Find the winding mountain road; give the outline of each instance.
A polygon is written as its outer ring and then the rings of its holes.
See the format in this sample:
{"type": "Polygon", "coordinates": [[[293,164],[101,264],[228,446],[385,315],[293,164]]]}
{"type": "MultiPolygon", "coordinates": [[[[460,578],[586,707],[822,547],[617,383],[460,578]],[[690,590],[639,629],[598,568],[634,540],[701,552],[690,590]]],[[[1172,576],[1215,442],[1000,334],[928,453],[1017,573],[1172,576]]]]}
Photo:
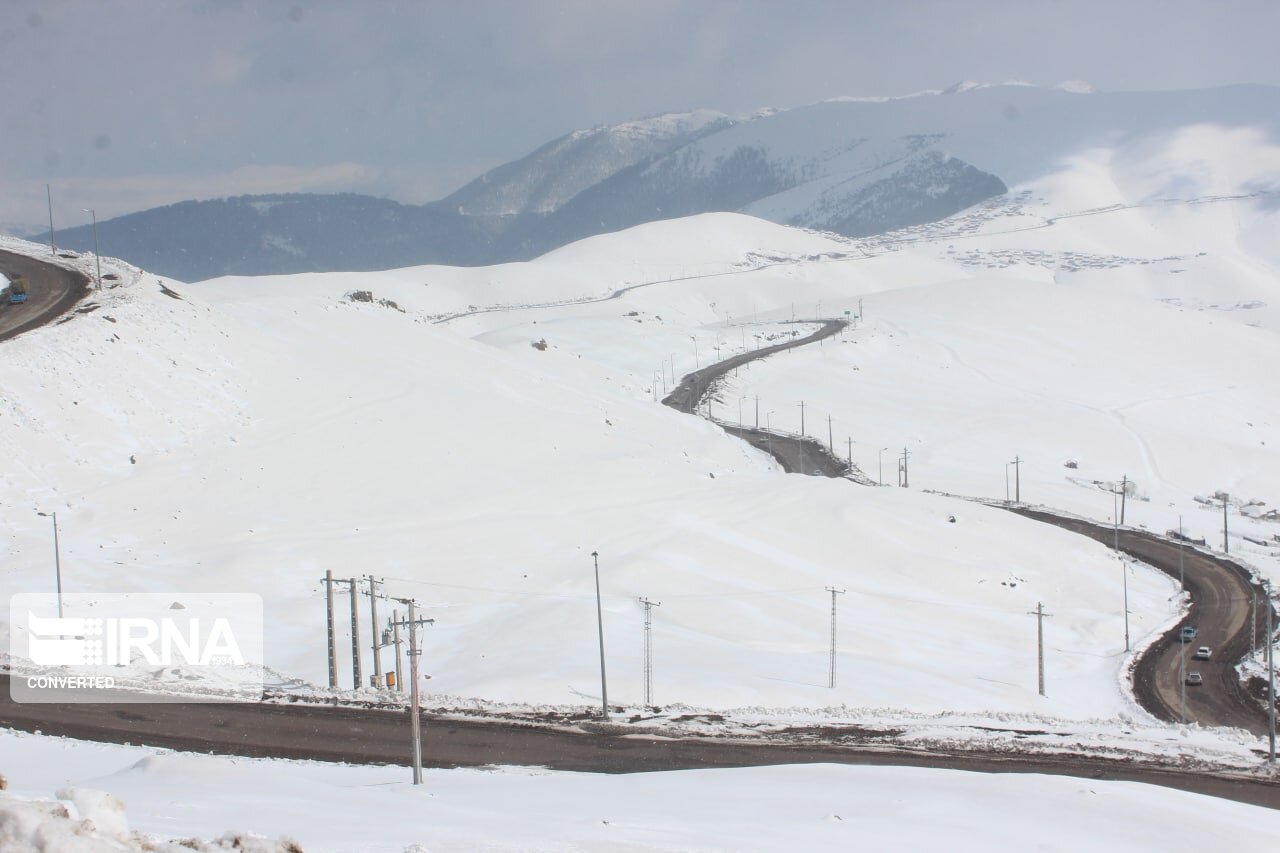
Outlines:
{"type": "MultiPolygon", "coordinates": [[[[1172,767],[1162,762],[994,751],[908,747],[883,740],[884,734],[830,728],[816,735],[766,740],[658,736],[637,731],[626,723],[601,723],[584,718],[568,722],[469,720],[446,714],[426,714],[425,763],[440,767],[522,764],[581,771],[625,772],[817,762],[953,768],[973,771],[1045,773],[1158,784],[1280,809],[1280,785],[1264,777],[1172,767]]],[[[94,740],[228,754],[381,764],[406,764],[409,721],[404,711],[267,702],[239,704],[19,704],[9,696],[9,675],[0,674],[0,727],[94,740]]],[[[1194,599],[1191,618],[1199,623],[1204,643],[1217,642],[1220,661],[1200,669],[1208,674],[1206,689],[1188,696],[1188,713],[1204,723],[1240,725],[1257,732],[1257,705],[1247,706],[1243,691],[1232,692],[1230,661],[1242,653],[1240,605],[1250,588],[1237,568],[1210,556],[1188,550],[1183,554],[1188,587],[1194,599]]],[[[88,281],[78,274],[31,259],[0,253],[0,269],[21,274],[41,288],[61,280],[64,289],[10,322],[2,336],[10,337],[49,319],[56,307],[82,295],[88,281]]],[[[721,376],[744,363],[835,335],[844,321],[826,321],[814,334],[734,357],[689,375],[664,402],[689,413],[721,376]]],[[[852,474],[847,464],[828,453],[819,443],[721,424],[749,440],[762,442],[788,470],[803,470],[812,460],[814,473],[843,477],[852,474]],[[788,458],[786,447],[797,448],[795,458],[788,458]]],[[[1171,718],[1170,656],[1181,652],[1165,638],[1138,662],[1138,693],[1157,715],[1171,718]]],[[[1170,572],[1170,542],[1131,531],[1121,531],[1121,548],[1170,572]]],[[[1062,519],[1039,510],[1015,508],[1024,514],[1101,539],[1109,530],[1087,522],[1062,519]]]]}
{"type": "Polygon", "coordinates": [[[28,298],[25,303],[9,304],[6,300],[0,301],[0,341],[6,340],[38,327],[71,310],[88,292],[89,278],[73,270],[24,255],[0,250],[0,272],[11,279],[21,276],[28,283],[28,298]]]}

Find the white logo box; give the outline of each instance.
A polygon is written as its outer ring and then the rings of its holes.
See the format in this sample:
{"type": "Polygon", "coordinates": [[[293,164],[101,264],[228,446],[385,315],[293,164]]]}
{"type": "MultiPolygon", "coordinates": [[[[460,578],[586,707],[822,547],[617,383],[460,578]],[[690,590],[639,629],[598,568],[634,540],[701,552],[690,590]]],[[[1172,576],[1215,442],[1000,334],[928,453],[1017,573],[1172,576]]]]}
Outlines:
{"type": "Polygon", "coordinates": [[[24,593],[10,597],[8,643],[11,695],[14,701],[30,703],[124,703],[257,701],[261,698],[263,679],[263,607],[260,595],[245,593],[24,593]]]}

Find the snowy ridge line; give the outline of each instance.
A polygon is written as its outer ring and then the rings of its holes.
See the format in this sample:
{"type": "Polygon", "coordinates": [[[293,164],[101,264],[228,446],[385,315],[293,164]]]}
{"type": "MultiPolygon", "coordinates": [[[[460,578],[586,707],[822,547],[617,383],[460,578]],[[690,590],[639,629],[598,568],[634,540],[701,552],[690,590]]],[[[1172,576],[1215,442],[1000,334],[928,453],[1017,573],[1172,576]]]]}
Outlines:
{"type": "MultiPolygon", "coordinates": [[[[883,254],[901,247],[938,241],[1000,236],[1050,228],[1060,221],[1150,207],[1209,204],[1242,201],[1261,198],[1280,197],[1280,190],[1261,190],[1253,193],[1182,198],[1155,199],[1127,204],[1117,204],[1053,215],[1036,224],[980,232],[982,221],[954,231],[943,230],[949,223],[958,224],[962,216],[969,216],[964,211],[934,223],[910,227],[863,239],[875,245],[887,248],[885,252],[870,252],[868,256],[883,254]]],[[[990,206],[988,201],[976,207],[990,206]]]]}
{"type": "Polygon", "coordinates": [[[588,296],[537,303],[486,306],[431,318],[432,324],[444,324],[455,320],[484,314],[596,304],[618,299],[632,291],[659,285],[753,273],[769,269],[806,263],[835,263],[865,260],[893,253],[905,246],[950,240],[1008,235],[1049,228],[1061,221],[1150,207],[1222,203],[1280,196],[1280,191],[1261,190],[1254,193],[1187,198],[1156,199],[1128,204],[1118,204],[1054,215],[1034,224],[981,232],[982,221],[957,230],[942,230],[960,223],[960,217],[972,215],[963,212],[923,226],[913,226],[858,240],[815,229],[799,229],[825,238],[848,243],[859,252],[822,252],[798,257],[763,259],[763,263],[746,263],[733,269],[650,280],[627,285],[599,296],[588,296]]]}

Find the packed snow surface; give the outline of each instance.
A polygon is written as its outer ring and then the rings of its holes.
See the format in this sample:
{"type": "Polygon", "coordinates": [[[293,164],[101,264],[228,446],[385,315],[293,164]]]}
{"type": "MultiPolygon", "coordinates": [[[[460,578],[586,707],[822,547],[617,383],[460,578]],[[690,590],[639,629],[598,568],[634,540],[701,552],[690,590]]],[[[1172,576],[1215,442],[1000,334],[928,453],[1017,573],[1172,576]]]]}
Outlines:
{"type": "Polygon", "coordinates": [[[98,823],[90,837],[65,835],[88,851],[122,849],[121,838],[161,842],[173,838],[238,839],[237,845],[202,849],[284,850],[280,842],[294,841],[309,853],[344,851],[588,849],[700,850],[891,849],[992,850],[1017,839],[1036,839],[1037,850],[1215,849],[1223,836],[1250,850],[1280,846],[1280,815],[1268,809],[1142,784],[1025,774],[980,774],[946,770],[818,765],[595,776],[530,769],[426,770],[421,789],[408,784],[404,768],[343,766],[188,755],[12,734],[0,736],[0,766],[8,775],[11,791],[0,795],[0,836],[14,849],[38,849],[38,833],[57,831],[47,814],[50,804],[98,823]],[[62,803],[48,803],[56,790],[62,803]]]}
{"type": "MultiPolygon", "coordinates": [[[[78,591],[193,589],[260,592],[266,602],[266,666],[317,685],[326,677],[322,575],[385,577],[388,593],[415,596],[432,619],[424,659],[431,693],[507,702],[592,704],[599,699],[593,552],[598,552],[611,699],[636,704],[643,698],[642,596],[654,601],[654,701],[712,708],[888,708],[920,713],[1010,713],[1089,721],[1139,714],[1125,691],[1123,584],[1136,646],[1176,618],[1183,603],[1172,581],[1078,536],[926,490],[1000,498],[1017,488],[1023,498],[1108,521],[1123,481],[1127,523],[1217,539],[1221,495],[1228,495],[1233,553],[1274,572],[1280,405],[1269,367],[1280,362],[1276,183],[1280,151],[1268,129],[1241,125],[1226,107],[1221,124],[1101,139],[1032,170],[1009,194],[944,222],[858,242],[723,213],[663,222],[578,242],[529,263],[470,269],[422,267],[377,273],[219,279],[192,287],[143,276],[93,297],[94,310],[5,343],[0,373],[0,447],[13,463],[0,475],[5,583],[26,592],[50,588],[50,512],[59,512],[64,584],[78,591]],[[871,478],[897,484],[899,455],[907,450],[911,488],[875,488],[780,473],[771,460],[709,424],[656,403],[680,376],[712,360],[811,328],[804,320],[863,315],[842,337],[743,369],[716,392],[712,415],[765,425],[831,440],[871,478]],[[1034,608],[1046,605],[1047,697],[1037,695],[1034,608]],[[831,587],[838,589],[836,687],[828,687],[831,587]]],[[[891,114],[910,125],[909,102],[891,114]]]]}

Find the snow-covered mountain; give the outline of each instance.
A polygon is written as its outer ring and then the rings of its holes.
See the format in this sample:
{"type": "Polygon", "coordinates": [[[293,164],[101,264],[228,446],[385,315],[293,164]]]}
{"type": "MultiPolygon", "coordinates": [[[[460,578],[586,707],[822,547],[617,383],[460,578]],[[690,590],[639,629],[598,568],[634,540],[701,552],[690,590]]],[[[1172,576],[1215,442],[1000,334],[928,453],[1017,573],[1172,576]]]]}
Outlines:
{"type": "MultiPolygon", "coordinates": [[[[360,196],[278,196],[186,203],[98,223],[103,249],[154,271],[189,281],[221,275],[394,268],[420,263],[471,265],[528,259],[579,239],[652,221],[710,212],[741,212],[775,222],[859,237],[932,223],[1073,169],[1073,164],[1113,157],[1142,159],[1170,145],[1192,146],[1197,136],[1223,129],[1272,139],[1280,135],[1280,88],[1243,86],[1185,92],[1096,93],[1078,85],[1048,89],[1024,84],[960,85],[944,91],[888,99],[839,99],[787,110],[766,110],[736,118],[709,111],[675,114],[571,133],[523,158],[487,173],[444,200],[418,207],[360,196]]],[[[1117,187],[1107,203],[1123,204],[1202,195],[1214,187],[1250,192],[1280,185],[1271,168],[1210,151],[1163,174],[1125,170],[1142,181],[1117,187]]],[[[58,234],[65,245],[89,249],[93,234],[84,227],[58,234]]]]}
{"type": "Polygon", "coordinates": [[[686,146],[700,137],[732,125],[735,121],[723,113],[705,110],[688,113],[677,113],[574,132],[551,142],[524,158],[491,170],[444,199],[441,204],[468,216],[510,216],[530,213],[543,214],[554,212],[581,192],[623,169],[686,146]]]}

